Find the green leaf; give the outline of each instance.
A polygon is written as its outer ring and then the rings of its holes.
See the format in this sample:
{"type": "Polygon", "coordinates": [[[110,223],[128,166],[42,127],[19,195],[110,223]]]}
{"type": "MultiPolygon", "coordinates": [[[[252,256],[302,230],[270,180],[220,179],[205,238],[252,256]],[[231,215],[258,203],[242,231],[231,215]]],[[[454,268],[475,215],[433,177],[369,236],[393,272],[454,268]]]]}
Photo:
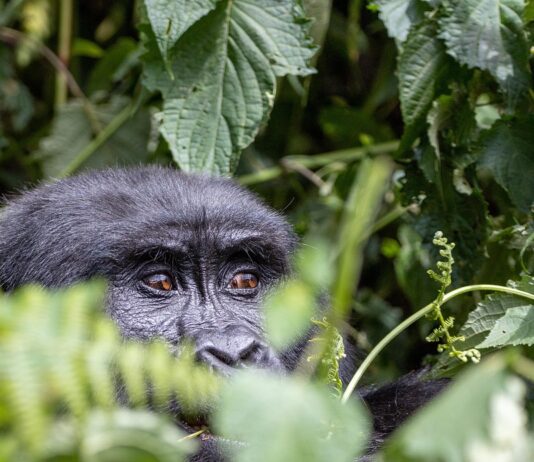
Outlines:
{"type": "Polygon", "coordinates": [[[405,41],[408,35],[410,28],[415,24],[419,23],[423,18],[423,11],[421,7],[421,3],[417,0],[375,0],[374,2],[379,8],[379,16],[385,25],[389,36],[394,38],[401,42],[405,41]]]}
{"type": "Polygon", "coordinates": [[[447,168],[441,168],[442,189],[438,189],[437,185],[428,183],[415,165],[410,165],[406,170],[406,176],[403,182],[403,202],[408,205],[415,202],[420,204],[421,213],[413,216],[413,226],[423,239],[423,243],[429,250],[432,262],[439,259],[438,252],[431,243],[436,230],[441,230],[448,239],[456,244],[454,253],[456,262],[453,268],[453,281],[457,284],[466,283],[472,280],[473,275],[485,259],[485,247],[488,234],[487,223],[487,206],[481,193],[476,187],[469,196],[458,193],[454,187],[453,178],[453,172],[447,168]]]}
{"type": "Polygon", "coordinates": [[[300,281],[291,281],[271,295],[267,300],[264,306],[266,330],[270,341],[274,347],[280,350],[284,349],[294,342],[303,334],[304,334],[311,324],[310,320],[315,311],[315,302],[314,291],[307,285],[300,281]]]}
{"type": "Polygon", "coordinates": [[[328,106],[321,110],[319,117],[319,122],[323,131],[327,137],[331,139],[337,146],[350,148],[361,143],[362,137],[366,136],[378,140],[385,140],[394,139],[394,134],[389,126],[378,122],[369,116],[369,112],[364,110],[351,107],[341,106],[328,106]]]}
{"type": "Polygon", "coordinates": [[[431,263],[427,249],[422,244],[421,237],[409,226],[404,224],[399,227],[398,236],[401,246],[399,254],[394,262],[394,268],[398,283],[403,291],[409,299],[413,308],[416,309],[430,302],[435,298],[436,290],[433,284],[429,284],[428,276],[426,270],[430,267],[431,263]]]}
{"type": "MultiPolygon", "coordinates": [[[[516,308],[525,306],[528,302],[523,298],[516,296],[503,293],[494,293],[485,296],[483,300],[477,304],[475,309],[469,313],[467,320],[464,325],[460,328],[458,335],[463,336],[466,340],[460,344],[462,349],[468,349],[476,347],[486,348],[481,344],[491,331],[496,329],[496,324],[508,311],[516,308]]],[[[439,359],[434,369],[437,375],[448,375],[450,371],[458,367],[458,362],[444,353],[439,359]]],[[[507,286],[519,289],[530,293],[534,293],[534,278],[524,275],[520,281],[508,281],[507,286]]]]}
{"type": "Polygon", "coordinates": [[[73,42],[71,52],[73,56],[80,56],[94,58],[101,58],[104,54],[104,50],[97,44],[89,40],[78,37],[76,37],[73,42]]]}
{"type": "MultiPolygon", "coordinates": [[[[440,95],[432,104],[427,116],[428,127],[427,134],[429,141],[436,153],[437,158],[442,161],[449,157],[453,160],[455,167],[464,168],[476,160],[468,148],[474,140],[478,138],[478,132],[476,124],[475,114],[469,102],[469,95],[456,88],[452,95],[440,95]]],[[[440,168],[436,168],[433,175],[440,175],[440,168]]]]}
{"type": "Polygon", "coordinates": [[[165,65],[170,71],[171,67],[171,61],[169,58],[170,51],[183,34],[196,22],[215,8],[216,4],[219,0],[144,0],[146,10],[146,14],[149,20],[165,65]]]}
{"type": "Polygon", "coordinates": [[[482,348],[497,347],[508,345],[530,345],[534,344],[534,305],[530,304],[525,305],[508,309],[503,317],[498,320],[486,339],[476,347],[482,348]]]}
{"type": "Polygon", "coordinates": [[[489,71],[497,81],[508,98],[508,104],[510,108],[514,108],[526,92],[529,86],[530,78],[528,68],[528,47],[521,18],[524,6],[524,0],[443,0],[442,5],[445,14],[440,19],[440,37],[446,42],[447,52],[459,62],[471,68],[479,68],[489,71]]]}
{"type": "Polygon", "coordinates": [[[120,80],[124,73],[122,70],[127,66],[132,65],[138,62],[140,52],[137,43],[129,37],[121,37],[112,46],[105,50],[105,53],[92,70],[89,76],[87,87],[87,94],[91,95],[98,91],[109,90],[114,82],[120,80]]]}
{"type": "Polygon", "coordinates": [[[499,121],[488,131],[482,139],[479,166],[487,168],[491,171],[495,179],[508,193],[513,203],[520,209],[527,213],[534,203],[534,189],[533,185],[534,171],[534,131],[534,116],[529,116],[509,122],[499,121]]]}
{"type": "Polygon", "coordinates": [[[318,290],[327,290],[332,282],[335,272],[332,266],[332,250],[324,240],[316,239],[306,239],[296,258],[296,264],[298,277],[306,283],[312,288],[318,290]]]}
{"type": "MultiPolygon", "coordinates": [[[[58,114],[54,120],[51,133],[41,141],[38,156],[43,160],[45,173],[49,176],[55,176],[62,172],[92,139],[91,125],[81,102],[77,100],[73,100],[60,108],[58,114]]],[[[83,168],[102,168],[106,166],[135,164],[147,160],[147,146],[150,128],[150,121],[147,111],[139,111],[121,127],[99,148],[92,155],[83,165],[83,168]]],[[[96,116],[103,126],[111,121],[128,103],[128,98],[115,97],[108,103],[96,106],[96,116]]]]}
{"type": "Polygon", "coordinates": [[[43,454],[59,449],[55,441],[50,448],[51,435],[59,438],[56,427],[67,427],[75,440],[68,447],[82,450],[82,460],[114,461],[119,460],[131,461],[145,455],[144,461],[176,460],[188,447],[178,440],[182,435],[168,418],[147,412],[121,411],[120,406],[136,404],[136,395],[150,389],[151,405],[162,413],[168,409],[168,403],[178,395],[182,411],[196,412],[213,405],[213,399],[218,389],[218,378],[203,367],[183,347],[178,358],[163,342],[143,343],[122,339],[117,327],[102,308],[106,292],[103,281],[93,281],[60,291],[48,292],[37,286],[23,287],[10,294],[0,294],[0,419],[3,434],[0,440],[0,454],[5,436],[18,442],[17,451],[21,454],[9,460],[39,461],[51,460],[43,454]],[[96,408],[105,408],[106,414],[95,414],[96,408]],[[117,383],[121,392],[117,396],[117,383]]]}
{"type": "Polygon", "coordinates": [[[192,441],[179,441],[184,435],[170,419],[147,411],[139,410],[120,409],[110,413],[94,410],[88,418],[81,447],[81,456],[84,461],[91,462],[113,462],[117,461],[140,462],[156,461],[161,462],[178,462],[185,459],[185,455],[191,452],[195,445],[192,441]]]}
{"type": "Polygon", "coordinates": [[[446,69],[447,60],[444,47],[436,36],[436,29],[433,23],[427,21],[412,29],[409,34],[399,57],[398,67],[399,93],[402,114],[405,124],[410,125],[415,123],[426,114],[436,94],[436,88],[443,73],[446,69]]]}
{"type": "Polygon", "coordinates": [[[230,439],[243,442],[232,459],[238,462],[250,461],[259,462],[285,461],[300,462],[310,462],[353,461],[364,448],[369,429],[369,424],[362,406],[356,399],[344,404],[332,397],[326,388],[321,388],[301,378],[270,376],[262,373],[240,372],[233,381],[223,389],[220,406],[215,416],[215,427],[219,433],[230,439]]]}
{"type": "Polygon", "coordinates": [[[490,454],[500,454],[503,460],[523,461],[532,460],[533,455],[530,441],[533,436],[528,434],[526,425],[527,419],[523,406],[525,387],[520,380],[506,373],[503,357],[494,357],[475,367],[470,368],[441,395],[409,420],[400,428],[386,448],[385,455],[388,461],[408,461],[412,462],[433,461],[461,462],[468,460],[491,460],[490,454]]]}
{"type": "Polygon", "coordinates": [[[526,0],[526,3],[523,14],[523,20],[526,24],[534,20],[534,1],[532,0],[526,0]]]}
{"type": "MultiPolygon", "coordinates": [[[[532,345],[534,335],[534,305],[524,298],[506,294],[498,293],[487,296],[484,301],[478,304],[476,309],[470,313],[468,320],[462,329],[460,333],[466,336],[466,340],[480,348],[496,347],[509,344],[513,345],[522,344],[532,345]],[[481,334],[486,338],[481,343],[481,334]]],[[[523,275],[522,279],[518,282],[510,281],[507,285],[529,293],[534,294],[534,276],[523,275]]]]}
{"type": "Polygon", "coordinates": [[[495,328],[497,321],[503,317],[507,311],[525,305],[525,300],[520,297],[499,293],[487,295],[484,300],[478,303],[476,309],[470,313],[466,322],[460,331],[460,335],[465,336],[465,346],[469,348],[480,344],[482,339],[487,336],[489,332],[495,328]]]}
{"type": "Polygon", "coordinates": [[[216,9],[194,24],[180,39],[168,54],[175,80],[170,77],[154,49],[155,41],[149,30],[146,45],[149,51],[145,57],[144,83],[149,89],[161,91],[164,101],[160,131],[168,142],[174,158],[182,169],[189,171],[206,171],[219,174],[228,174],[236,168],[241,150],[252,142],[262,123],[266,120],[272,107],[275,91],[276,77],[288,74],[309,75],[314,71],[306,65],[315,50],[306,34],[307,25],[302,16],[301,9],[292,1],[265,0],[259,3],[251,0],[220,1],[216,9]]]}
{"type": "Polygon", "coordinates": [[[10,121],[14,131],[20,131],[24,129],[31,119],[34,113],[34,102],[30,91],[20,80],[16,79],[15,70],[12,63],[12,58],[11,54],[7,48],[0,48],[0,111],[5,120],[10,116],[10,121]]]}

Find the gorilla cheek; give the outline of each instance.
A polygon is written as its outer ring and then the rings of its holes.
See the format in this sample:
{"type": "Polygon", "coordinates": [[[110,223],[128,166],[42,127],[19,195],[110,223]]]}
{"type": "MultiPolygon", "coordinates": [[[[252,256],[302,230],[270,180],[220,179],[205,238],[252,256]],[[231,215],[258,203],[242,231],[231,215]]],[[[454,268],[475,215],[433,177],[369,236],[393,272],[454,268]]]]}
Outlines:
{"type": "Polygon", "coordinates": [[[177,327],[177,314],[170,299],[165,300],[148,298],[129,288],[111,286],[108,292],[107,307],[110,317],[114,320],[123,336],[127,338],[143,340],[150,340],[156,338],[161,338],[170,343],[175,344],[178,340],[177,327]]]}

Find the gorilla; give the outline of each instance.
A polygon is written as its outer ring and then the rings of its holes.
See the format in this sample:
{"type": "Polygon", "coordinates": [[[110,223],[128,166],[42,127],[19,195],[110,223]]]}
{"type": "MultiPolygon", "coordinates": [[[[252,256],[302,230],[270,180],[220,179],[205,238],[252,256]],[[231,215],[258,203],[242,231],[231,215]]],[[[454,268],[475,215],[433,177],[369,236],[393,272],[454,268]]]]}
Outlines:
{"type": "MultiPolygon", "coordinates": [[[[222,374],[229,375],[238,368],[250,366],[278,371],[291,371],[297,366],[308,338],[301,339],[285,352],[276,352],[265,339],[262,324],[261,302],[267,292],[291,273],[291,258],[298,244],[297,238],[284,218],[264,205],[258,198],[228,179],[186,174],[169,168],[139,167],[90,172],[38,187],[8,201],[0,215],[0,286],[8,291],[27,283],[37,283],[54,289],[98,276],[108,279],[107,311],[125,337],[146,340],[159,337],[175,347],[184,337],[193,342],[197,358],[222,374]]],[[[376,449],[393,429],[418,407],[427,401],[443,387],[443,381],[423,382],[417,374],[411,374],[383,388],[369,388],[358,392],[374,418],[374,433],[369,451],[376,449]]],[[[216,461],[225,459],[215,440],[202,441],[201,450],[190,460],[199,461],[216,461]]],[[[350,353],[341,363],[340,376],[346,384],[356,368],[350,353]]]]}

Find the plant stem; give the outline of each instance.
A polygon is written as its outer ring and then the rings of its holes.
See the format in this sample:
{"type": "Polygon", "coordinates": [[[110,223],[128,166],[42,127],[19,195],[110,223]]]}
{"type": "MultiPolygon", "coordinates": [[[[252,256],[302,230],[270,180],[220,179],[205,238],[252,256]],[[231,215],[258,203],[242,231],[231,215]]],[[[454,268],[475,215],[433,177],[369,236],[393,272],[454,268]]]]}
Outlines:
{"type": "Polygon", "coordinates": [[[99,148],[129,119],[134,111],[137,104],[136,100],[132,102],[119,112],[110,122],[82,151],[80,151],[67,167],[59,174],[58,178],[62,178],[72,174],[99,148]]]}
{"type": "Polygon", "coordinates": [[[534,382],[534,361],[530,360],[527,358],[518,356],[518,357],[513,359],[512,366],[515,372],[529,380],[529,381],[534,382]]]}
{"type": "Polygon", "coordinates": [[[0,12],[0,25],[5,25],[10,23],[18,12],[18,10],[24,2],[24,0],[12,0],[7,3],[7,5],[3,5],[3,8],[0,12]]]}
{"type": "Polygon", "coordinates": [[[392,169],[392,164],[384,157],[379,157],[373,160],[367,159],[360,165],[357,177],[349,195],[342,221],[339,236],[339,245],[336,250],[339,269],[336,276],[333,291],[333,314],[336,320],[344,318],[349,309],[354,293],[354,288],[360,276],[364,243],[370,234],[368,230],[372,228],[373,223],[380,206],[392,169]]]}
{"type": "MultiPolygon", "coordinates": [[[[72,0],[61,0],[60,5],[59,17],[58,44],[58,57],[67,69],[70,58],[70,54],[72,33],[73,5],[72,0]]],[[[55,106],[56,110],[66,102],[67,98],[67,82],[63,72],[57,72],[56,76],[55,91],[55,106]]]]}
{"type": "Polygon", "coordinates": [[[203,428],[193,433],[187,435],[179,439],[178,441],[181,442],[193,439],[197,437],[206,432],[207,428],[203,428]]]}
{"type": "Polygon", "coordinates": [[[93,133],[96,134],[101,130],[101,126],[96,114],[94,107],[85,95],[70,71],[53,51],[41,42],[34,38],[26,35],[14,29],[6,27],[0,27],[0,41],[7,43],[11,45],[15,45],[22,40],[27,40],[34,43],[36,51],[43,56],[57,71],[62,73],[65,77],[67,86],[73,95],[81,100],[86,114],[91,125],[93,133]]]}
{"type": "Polygon", "coordinates": [[[375,222],[369,234],[373,234],[380,230],[384,228],[399,218],[407,211],[408,207],[404,207],[400,205],[398,205],[384,215],[375,222]]]}
{"type": "Polygon", "coordinates": [[[392,141],[370,146],[340,150],[310,156],[296,155],[286,156],[280,160],[280,165],[271,168],[263,169],[257,172],[241,176],[237,180],[243,185],[250,185],[257,184],[272,180],[281,176],[287,172],[283,165],[293,165],[297,164],[309,169],[321,167],[336,162],[354,162],[368,156],[375,156],[392,152],[398,148],[398,141],[392,141]]]}
{"type": "MultiPolygon", "coordinates": [[[[353,392],[361,378],[372,362],[387,345],[404,330],[411,325],[434,309],[434,301],[421,309],[403,321],[391,331],[375,346],[362,363],[350,381],[342,397],[342,402],[345,403],[353,392]]],[[[443,304],[457,296],[466,293],[474,291],[488,291],[501,292],[526,298],[534,301],[534,294],[504,286],[485,284],[478,284],[476,285],[465,286],[445,294],[442,301],[443,304]]]]}

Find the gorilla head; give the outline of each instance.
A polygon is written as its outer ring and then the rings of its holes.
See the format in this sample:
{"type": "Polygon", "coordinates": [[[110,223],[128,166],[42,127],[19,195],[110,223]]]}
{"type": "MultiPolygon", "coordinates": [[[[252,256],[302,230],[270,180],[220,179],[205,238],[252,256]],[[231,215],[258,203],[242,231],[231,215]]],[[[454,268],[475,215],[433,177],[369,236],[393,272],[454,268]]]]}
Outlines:
{"type": "MultiPolygon", "coordinates": [[[[278,354],[270,348],[263,335],[261,302],[267,291],[290,273],[290,262],[297,240],[286,221],[248,192],[226,179],[187,175],[171,169],[145,167],[125,170],[118,169],[89,173],[41,186],[10,201],[0,214],[0,286],[8,291],[26,283],[37,283],[50,287],[61,287],[96,276],[104,276],[109,282],[107,309],[125,336],[144,340],[162,338],[175,347],[186,337],[195,344],[197,358],[225,375],[245,365],[277,370],[293,370],[305,350],[306,337],[287,351],[278,354]]],[[[374,450],[393,429],[418,407],[443,388],[444,381],[422,382],[417,374],[411,374],[388,386],[359,392],[374,417],[375,433],[369,447],[374,450]]],[[[193,460],[220,460],[218,449],[207,442],[193,460]]],[[[346,383],[354,366],[350,358],[341,362],[340,378],[346,383]]]]}
{"type": "Polygon", "coordinates": [[[266,343],[263,336],[260,303],[267,291],[289,272],[291,255],[296,245],[296,238],[286,221],[248,192],[229,180],[187,175],[171,169],[155,168],[139,168],[126,170],[110,170],[90,173],[42,186],[15,199],[2,212],[0,223],[0,283],[7,291],[26,283],[38,283],[51,287],[63,286],[99,275],[109,280],[108,311],[126,337],[145,340],[158,337],[173,345],[186,338],[194,342],[198,358],[226,375],[243,364],[275,369],[292,368],[298,358],[296,352],[288,351],[281,359],[266,343]]]}

